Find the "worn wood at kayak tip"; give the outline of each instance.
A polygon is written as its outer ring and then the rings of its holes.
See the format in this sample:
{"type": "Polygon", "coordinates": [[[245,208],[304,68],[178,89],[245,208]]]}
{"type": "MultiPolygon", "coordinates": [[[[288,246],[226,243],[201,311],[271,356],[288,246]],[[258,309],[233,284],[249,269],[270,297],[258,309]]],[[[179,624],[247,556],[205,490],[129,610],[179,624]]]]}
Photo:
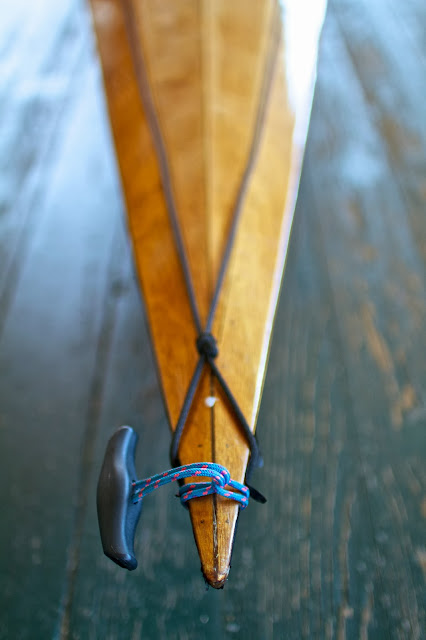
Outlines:
{"type": "MultiPolygon", "coordinates": [[[[312,98],[318,38],[326,3],[317,3],[310,29],[304,28],[300,7],[295,11],[291,3],[232,1],[182,1],[170,3],[163,0],[91,0],[103,71],[109,112],[127,208],[130,233],[171,429],[175,428],[198,357],[195,345],[197,334],[169,215],[168,200],[174,198],[202,322],[206,321],[241,184],[246,175],[247,187],[230,259],[219,298],[212,329],[219,348],[218,365],[249,424],[255,431],[273,321],[287,251],[312,98]],[[146,92],[150,97],[166,153],[166,173],[147,109],[146,92]],[[296,44],[300,47],[306,37],[303,60],[295,74],[296,44]]],[[[182,464],[210,460],[226,466],[234,479],[243,483],[249,455],[248,443],[217,381],[206,366],[183,434],[178,455],[182,464]]],[[[214,587],[222,587],[228,575],[239,507],[234,502],[213,495],[190,501],[191,520],[205,578],[214,587]]]]}

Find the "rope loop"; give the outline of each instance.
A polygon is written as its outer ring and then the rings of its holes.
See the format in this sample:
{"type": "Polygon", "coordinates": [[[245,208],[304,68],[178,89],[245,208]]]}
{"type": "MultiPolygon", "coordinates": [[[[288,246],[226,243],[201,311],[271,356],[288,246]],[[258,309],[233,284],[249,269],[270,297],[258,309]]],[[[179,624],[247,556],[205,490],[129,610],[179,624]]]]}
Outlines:
{"type": "Polygon", "coordinates": [[[217,346],[217,342],[214,336],[209,332],[201,332],[198,336],[196,340],[196,346],[198,351],[200,355],[208,359],[217,358],[219,351],[217,346]]]}
{"type": "Polygon", "coordinates": [[[178,494],[183,505],[193,498],[202,497],[215,493],[235,501],[244,509],[248,504],[250,491],[247,486],[231,479],[229,471],[220,464],[205,462],[200,462],[177,467],[145,479],[136,481],[132,485],[133,491],[132,500],[135,504],[148,494],[162,486],[171,482],[180,481],[187,477],[211,478],[211,482],[194,482],[185,484],[180,487],[178,494]]]}

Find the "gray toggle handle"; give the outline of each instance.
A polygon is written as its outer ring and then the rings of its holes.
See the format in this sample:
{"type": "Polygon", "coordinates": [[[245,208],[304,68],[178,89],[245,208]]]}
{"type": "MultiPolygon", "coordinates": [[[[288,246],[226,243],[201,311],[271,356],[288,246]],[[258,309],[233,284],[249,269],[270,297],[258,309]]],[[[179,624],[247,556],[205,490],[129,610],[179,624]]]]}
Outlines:
{"type": "Polygon", "coordinates": [[[134,570],[137,566],[137,562],[134,552],[134,537],[142,506],[142,500],[135,505],[132,500],[132,483],[137,481],[134,462],[135,452],[138,436],[131,427],[123,426],[116,431],[110,439],[108,443],[97,487],[97,507],[100,532],[104,554],[121,566],[129,570],[134,570]]]}

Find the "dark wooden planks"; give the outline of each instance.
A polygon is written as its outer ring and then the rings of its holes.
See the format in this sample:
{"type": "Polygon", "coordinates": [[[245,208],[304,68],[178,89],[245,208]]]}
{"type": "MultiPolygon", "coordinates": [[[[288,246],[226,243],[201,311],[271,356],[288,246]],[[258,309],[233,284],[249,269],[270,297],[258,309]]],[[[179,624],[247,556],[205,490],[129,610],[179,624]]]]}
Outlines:
{"type": "MultiPolygon", "coordinates": [[[[114,237],[117,220],[107,216],[99,191],[91,187],[99,180],[107,184],[101,196],[119,202],[109,153],[102,158],[96,153],[96,142],[101,124],[97,103],[98,95],[93,90],[96,73],[89,50],[76,78],[79,88],[68,100],[68,108],[72,115],[65,127],[56,129],[56,135],[60,136],[52,162],[52,171],[40,172],[36,186],[43,194],[41,201],[33,199],[28,214],[38,216],[37,224],[32,226],[31,240],[17,257],[22,263],[11,302],[8,306],[0,346],[1,393],[0,400],[0,449],[5,481],[1,483],[2,525],[0,535],[0,587],[1,595],[0,638],[45,638],[54,636],[69,559],[67,553],[75,525],[75,513],[79,506],[78,482],[80,465],[91,465],[90,451],[84,443],[85,431],[91,427],[89,407],[97,398],[90,398],[96,367],[97,343],[105,336],[105,301],[111,294],[114,282],[114,269],[107,268],[115,248],[114,237]],[[84,139],[88,144],[87,149],[81,145],[84,139]]],[[[7,212],[12,217],[16,210],[7,212]]]]}
{"type": "Polygon", "coordinates": [[[70,100],[78,90],[78,83],[87,65],[91,40],[87,17],[79,0],[70,0],[54,6],[48,1],[40,2],[29,12],[26,3],[17,3],[2,16],[2,57],[0,91],[0,102],[2,113],[0,125],[0,303],[0,332],[5,320],[33,234],[43,213],[48,183],[55,166],[57,149],[64,134],[64,120],[70,100]]]}
{"type": "Polygon", "coordinates": [[[337,19],[354,69],[359,79],[372,122],[377,129],[388,157],[389,173],[400,186],[408,220],[416,243],[424,261],[426,260],[426,233],[423,216],[426,191],[425,170],[426,121],[423,108],[419,107],[424,101],[426,90],[426,73],[423,58],[426,52],[425,44],[414,31],[409,19],[414,20],[423,37],[426,31],[426,14],[424,3],[418,2],[396,4],[380,0],[373,3],[345,0],[332,4],[332,10],[337,19]]]}
{"type": "MultiPolygon", "coordinates": [[[[314,111],[311,132],[312,152],[307,159],[307,169],[311,177],[316,213],[321,223],[324,248],[335,303],[343,354],[345,358],[360,455],[360,497],[369,510],[372,536],[367,542],[375,558],[361,564],[364,571],[376,567],[369,587],[374,604],[369,627],[373,632],[387,634],[392,637],[420,637],[424,626],[424,592],[421,559],[424,531],[424,485],[425,423],[423,382],[426,372],[420,353],[424,353],[425,339],[426,302],[422,248],[416,241],[415,228],[424,228],[424,210],[419,208],[397,179],[389,179],[398,171],[398,162],[405,167],[408,162],[394,157],[380,124],[387,116],[404,124],[404,114],[377,100],[365,102],[367,79],[364,86],[364,67],[357,68],[352,61],[360,58],[354,49],[349,56],[340,32],[345,28],[349,32],[353,19],[343,25],[341,14],[338,27],[330,12],[322,53],[323,61],[319,77],[317,107],[314,111]],[[377,609],[382,608],[385,615],[379,624],[377,609]],[[352,87],[350,104],[347,98],[347,86],[352,87]],[[337,71],[342,79],[342,84],[334,82],[337,71]]],[[[392,77],[388,74],[376,77],[377,91],[385,94],[392,77]]],[[[353,589],[362,581],[352,567],[353,589]]],[[[411,146],[402,144],[405,153],[411,146]]]]}
{"type": "MultiPolygon", "coordinates": [[[[420,41],[395,28],[397,11],[408,21],[421,15],[421,4],[411,0],[401,9],[391,2],[392,13],[381,14],[385,3],[335,2],[326,23],[308,151],[258,427],[265,467],[255,478],[269,500],[264,507],[253,504],[241,516],[231,576],[223,592],[204,591],[187,515],[167,487],[146,501],[137,542],[141,568],[134,575],[121,571],[101,555],[94,504],[96,478],[107,436],[121,421],[133,424],[141,434],[137,468],[141,475],[166,467],[169,439],[140,303],[127,248],[104,114],[99,101],[100,83],[93,75],[90,50],[77,54],[71,39],[68,43],[79,62],[66,91],[49,103],[48,113],[67,114],[66,118],[47,120],[52,142],[43,165],[40,138],[30,126],[30,148],[27,224],[34,226],[16,254],[21,275],[13,280],[0,346],[0,460],[6,480],[0,487],[2,522],[0,529],[0,638],[295,638],[420,638],[424,627],[424,454],[425,305],[424,284],[424,158],[414,139],[424,140],[421,93],[425,81],[415,63],[420,41]]],[[[5,248],[18,211],[10,205],[23,164],[13,161],[8,168],[7,199],[0,236],[5,248]]],[[[59,34],[76,15],[58,9],[59,34]]],[[[19,28],[12,25],[8,33],[18,38],[19,28]]],[[[2,162],[9,144],[0,148],[2,162]]]]}

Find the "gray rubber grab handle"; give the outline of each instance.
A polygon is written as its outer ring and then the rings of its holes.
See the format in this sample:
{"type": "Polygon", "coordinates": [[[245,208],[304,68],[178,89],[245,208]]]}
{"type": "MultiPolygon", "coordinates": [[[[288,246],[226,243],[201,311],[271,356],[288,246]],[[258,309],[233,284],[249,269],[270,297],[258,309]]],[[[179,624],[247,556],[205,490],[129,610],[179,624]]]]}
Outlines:
{"type": "Polygon", "coordinates": [[[136,475],[134,463],[135,452],[138,436],[131,427],[123,426],[116,431],[110,439],[108,443],[97,487],[97,507],[100,532],[104,554],[121,566],[129,570],[134,570],[137,566],[137,562],[134,552],[134,539],[136,527],[141,513],[142,500],[135,505],[132,501],[132,484],[136,479],[136,475]]]}

